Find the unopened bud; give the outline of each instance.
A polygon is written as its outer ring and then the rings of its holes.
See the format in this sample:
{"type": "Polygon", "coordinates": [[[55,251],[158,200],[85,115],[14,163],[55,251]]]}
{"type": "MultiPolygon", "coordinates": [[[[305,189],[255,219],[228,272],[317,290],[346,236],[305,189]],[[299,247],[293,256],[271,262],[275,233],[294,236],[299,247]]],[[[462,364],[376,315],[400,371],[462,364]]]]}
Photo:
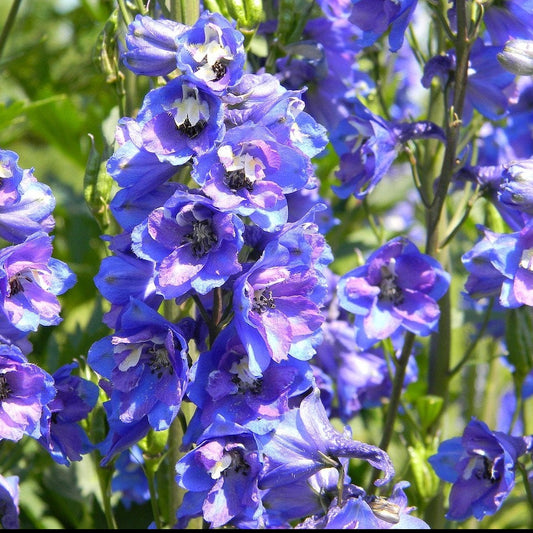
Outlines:
{"type": "Polygon", "coordinates": [[[500,63],[505,69],[514,74],[525,76],[533,74],[533,40],[517,39],[512,39],[507,41],[502,52],[500,52],[497,56],[500,63]]]}

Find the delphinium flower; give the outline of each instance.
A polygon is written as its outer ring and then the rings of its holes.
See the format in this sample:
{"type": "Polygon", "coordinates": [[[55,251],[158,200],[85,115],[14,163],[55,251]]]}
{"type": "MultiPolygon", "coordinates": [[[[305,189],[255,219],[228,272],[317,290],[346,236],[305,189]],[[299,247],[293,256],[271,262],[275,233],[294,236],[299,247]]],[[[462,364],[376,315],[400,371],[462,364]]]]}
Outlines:
{"type": "MultiPolygon", "coordinates": [[[[115,333],[95,342],[88,351],[88,364],[104,379],[100,383],[110,398],[108,406],[111,411],[108,415],[111,435],[115,433],[119,439],[121,434],[128,431],[127,426],[139,425],[148,431],[150,427],[157,431],[167,429],[178,414],[188,381],[187,343],[179,327],[167,321],[158,313],[142,302],[132,299],[130,304],[121,317],[115,333]],[[112,425],[114,420],[121,421],[116,426],[112,425]]],[[[115,437],[109,436],[104,448],[114,441],[115,437]]]]}
{"type": "Polygon", "coordinates": [[[123,451],[117,458],[114,464],[115,470],[111,483],[111,488],[113,492],[120,492],[120,500],[127,510],[131,510],[134,504],[142,504],[150,500],[150,493],[148,481],[143,467],[144,461],[142,451],[138,445],[133,445],[130,449],[123,451]]]}
{"type": "Polygon", "coordinates": [[[26,435],[38,440],[42,435],[46,435],[48,428],[41,424],[41,420],[51,416],[49,406],[56,394],[53,377],[38,366],[29,362],[16,346],[0,344],[0,439],[18,441],[26,435]]]}
{"type": "Polygon", "coordinates": [[[462,437],[455,437],[441,443],[437,454],[429,457],[429,462],[439,477],[452,484],[446,518],[450,520],[462,521],[472,516],[481,521],[485,515],[492,515],[498,511],[511,492],[515,484],[515,471],[518,458],[526,453],[531,452],[533,441],[533,436],[515,437],[496,431],[492,431],[482,420],[472,419],[465,428],[462,437]]]}
{"type": "Polygon", "coordinates": [[[86,433],[79,423],[84,420],[96,404],[99,392],[97,385],[79,376],[71,374],[73,370],[78,367],[78,363],[74,362],[58,368],[53,374],[54,386],[57,392],[54,398],[48,405],[51,415],[42,418],[42,427],[47,424],[49,428],[45,435],[41,436],[38,440],[57,463],[69,466],[71,461],[80,461],[83,455],[88,453],[94,448],[86,433]]]}
{"type": "MultiPolygon", "coordinates": [[[[469,57],[469,67],[462,120],[466,123],[470,121],[475,110],[485,117],[495,121],[505,117],[509,108],[516,100],[515,75],[504,69],[497,60],[497,53],[502,47],[487,45],[479,38],[473,43],[469,57]]],[[[431,85],[433,78],[438,77],[443,87],[454,80],[456,65],[456,52],[452,49],[445,54],[433,57],[425,64],[422,85],[428,89],[431,85]]],[[[449,91],[449,98],[453,98],[453,91],[449,91]]]]}
{"type": "Polygon", "coordinates": [[[288,216],[286,195],[304,187],[312,175],[313,170],[307,157],[300,151],[279,142],[266,128],[242,125],[228,130],[221,144],[209,152],[197,157],[193,169],[192,174],[206,195],[213,199],[213,203],[216,207],[245,216],[249,216],[252,221],[267,231],[277,231],[286,222],[288,216]]]}
{"type": "Polygon", "coordinates": [[[140,258],[154,263],[156,271],[154,279],[156,290],[166,299],[179,298],[189,293],[205,295],[211,290],[224,284],[229,277],[240,272],[242,268],[238,260],[238,255],[243,245],[243,223],[237,215],[217,209],[209,198],[194,190],[188,191],[177,190],[163,205],[151,212],[145,221],[134,228],[132,232],[132,250],[140,258]]]}
{"type": "Polygon", "coordinates": [[[415,509],[407,505],[407,498],[403,489],[409,487],[409,482],[400,482],[395,485],[391,498],[378,497],[371,495],[367,495],[364,490],[352,484],[344,488],[345,497],[341,503],[335,498],[325,513],[309,517],[295,527],[295,529],[431,529],[425,521],[410,514],[415,509]]]}
{"type": "Polygon", "coordinates": [[[384,477],[377,479],[374,484],[380,486],[388,482],[394,475],[394,468],[388,454],[376,446],[353,440],[347,427],[342,435],[331,424],[320,398],[320,391],[315,388],[301,401],[300,405],[284,414],[280,422],[272,432],[257,436],[264,459],[265,465],[260,477],[259,488],[270,489],[310,477],[324,468],[341,466],[339,460],[343,458],[360,459],[366,461],[373,467],[383,471],[384,477]]]}
{"type": "Polygon", "coordinates": [[[260,377],[252,375],[249,369],[248,355],[234,328],[230,325],[218,335],[211,350],[201,353],[191,369],[191,380],[186,397],[199,407],[189,424],[183,443],[187,444],[195,441],[199,434],[213,422],[219,413],[229,422],[234,422],[258,434],[267,432],[274,428],[284,412],[289,411],[290,400],[310,389],[313,383],[313,375],[310,363],[296,359],[283,360],[278,363],[271,361],[260,377]]]}
{"type": "Polygon", "coordinates": [[[496,297],[500,305],[505,308],[515,308],[525,305],[533,305],[533,292],[531,285],[533,278],[532,266],[533,232],[533,221],[530,220],[520,231],[509,233],[496,233],[485,227],[479,227],[482,238],[468,251],[462,257],[462,261],[469,274],[464,287],[466,294],[475,299],[486,297],[496,297]]]}
{"type": "Polygon", "coordinates": [[[64,262],[52,257],[52,237],[43,232],[36,232],[28,237],[24,242],[0,249],[0,301],[2,313],[14,327],[23,331],[36,331],[40,325],[49,326],[59,324],[62,320],[60,316],[61,306],[57,296],[62,294],[76,283],[76,276],[64,262]]]}
{"type": "Polygon", "coordinates": [[[55,206],[55,199],[50,188],[37,180],[33,174],[33,169],[21,169],[18,165],[19,155],[9,150],[0,150],[0,238],[10,243],[17,244],[22,242],[33,233],[38,232],[50,233],[54,229],[55,223],[52,213],[55,206]]]}
{"type": "Polygon", "coordinates": [[[333,186],[334,192],[341,198],[346,198],[352,194],[357,198],[364,198],[376,187],[386,174],[398,156],[403,144],[409,140],[418,139],[433,138],[444,140],[444,135],[441,129],[435,124],[427,121],[413,122],[390,122],[372,112],[359,101],[355,101],[353,109],[353,114],[341,121],[336,130],[331,133],[331,141],[340,158],[339,169],[336,174],[342,184],[333,186]]]}
{"type": "Polygon", "coordinates": [[[9,476],[5,477],[0,474],[0,523],[3,529],[19,529],[20,525],[19,520],[19,476],[9,476]]]}
{"type": "Polygon", "coordinates": [[[201,516],[211,529],[226,526],[248,529],[261,528],[263,524],[262,518],[263,510],[258,483],[258,479],[263,465],[260,451],[252,433],[239,425],[227,422],[220,414],[215,421],[206,431],[198,442],[196,447],[179,460],[176,466],[177,475],[176,480],[179,486],[187,490],[182,504],[177,512],[177,528],[185,528],[191,519],[201,516]]]}
{"type": "Polygon", "coordinates": [[[416,246],[404,237],[398,237],[391,240],[370,255],[366,263],[344,274],[339,281],[338,290],[339,306],[354,314],[354,323],[356,330],[356,342],[361,349],[369,348],[378,341],[388,338],[398,331],[409,331],[417,335],[426,336],[437,329],[440,312],[437,301],[448,291],[450,276],[434,258],[420,252],[416,246]]]}
{"type": "Polygon", "coordinates": [[[397,51],[403,44],[405,30],[406,30],[417,4],[417,0],[352,0],[352,7],[349,20],[363,31],[362,40],[362,45],[367,47],[373,44],[390,28],[389,37],[389,43],[391,51],[397,51]]]}
{"type": "Polygon", "coordinates": [[[528,215],[533,215],[533,159],[513,161],[504,167],[502,174],[502,179],[497,194],[497,199],[511,209],[515,209],[528,215]]]}
{"type": "Polygon", "coordinates": [[[501,1],[492,3],[484,7],[484,14],[483,19],[491,44],[497,45],[501,45],[511,38],[520,38],[524,39],[533,38],[533,7],[529,1],[517,0],[503,0],[501,1]]]}

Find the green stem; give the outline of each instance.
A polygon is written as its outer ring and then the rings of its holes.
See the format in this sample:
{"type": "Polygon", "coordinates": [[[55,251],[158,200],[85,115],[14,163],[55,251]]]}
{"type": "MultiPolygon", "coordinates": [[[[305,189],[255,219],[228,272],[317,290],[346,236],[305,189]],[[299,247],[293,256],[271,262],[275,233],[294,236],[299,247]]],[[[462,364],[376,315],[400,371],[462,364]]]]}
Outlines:
{"type": "Polygon", "coordinates": [[[9,34],[13,27],[16,16],[19,8],[21,4],[22,0],[14,0],[12,4],[6,21],[0,35],[0,57],[2,56],[3,50],[9,34]]]}
{"type": "Polygon", "coordinates": [[[98,463],[96,457],[93,457],[95,464],[99,484],[104,508],[104,513],[108,529],[118,529],[118,527],[113,511],[111,503],[111,482],[113,471],[113,469],[108,467],[101,467],[98,463]]]}
{"type": "Polygon", "coordinates": [[[530,518],[530,528],[533,527],[533,493],[528,477],[528,472],[525,466],[521,462],[517,462],[517,466],[519,470],[522,475],[524,486],[527,498],[529,504],[530,518]]]}

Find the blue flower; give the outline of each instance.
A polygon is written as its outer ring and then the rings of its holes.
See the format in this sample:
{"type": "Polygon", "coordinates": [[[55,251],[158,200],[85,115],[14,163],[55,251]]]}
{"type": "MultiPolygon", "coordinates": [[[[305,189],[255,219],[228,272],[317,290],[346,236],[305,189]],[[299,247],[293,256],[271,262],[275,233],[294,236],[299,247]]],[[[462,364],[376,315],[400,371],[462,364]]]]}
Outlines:
{"type": "Polygon", "coordinates": [[[18,441],[25,435],[38,439],[47,432],[47,428],[41,425],[41,418],[50,416],[49,405],[56,393],[53,377],[36,365],[29,362],[16,346],[0,344],[0,439],[18,441]]]}
{"type": "Polygon", "coordinates": [[[52,213],[55,207],[55,199],[50,188],[46,185],[37,181],[33,174],[33,169],[22,169],[17,165],[19,157],[15,152],[0,149],[0,238],[12,243],[21,243],[32,234],[40,231],[49,233],[53,230],[55,223],[52,213]]]}
{"type": "Polygon", "coordinates": [[[60,316],[61,306],[57,296],[69,289],[76,283],[76,276],[64,262],[51,257],[52,251],[52,237],[42,231],[30,236],[22,243],[0,249],[0,302],[2,310],[9,321],[17,328],[23,331],[36,331],[41,324],[46,326],[59,324],[62,320],[60,316]]]}
{"type": "Polygon", "coordinates": [[[181,458],[176,465],[176,481],[180,487],[187,490],[182,504],[177,511],[177,528],[185,528],[191,518],[200,516],[214,528],[229,525],[239,528],[242,523],[248,524],[247,528],[261,528],[263,509],[258,484],[258,478],[263,466],[260,453],[252,433],[238,425],[227,422],[219,414],[216,420],[206,431],[194,449],[181,458]]]}
{"type": "Polygon", "coordinates": [[[246,56],[243,44],[244,40],[243,34],[235,29],[235,22],[229,22],[220,13],[204,11],[193,25],[186,31],[180,34],[176,39],[177,53],[177,66],[183,73],[199,84],[203,85],[215,93],[221,93],[238,82],[242,76],[246,56]]]}
{"type": "Polygon", "coordinates": [[[120,501],[128,510],[132,508],[132,504],[142,504],[150,500],[150,494],[148,481],[144,469],[144,461],[141,449],[135,444],[131,449],[123,451],[114,463],[115,471],[111,483],[111,488],[113,492],[121,492],[120,501]]]}
{"type": "Polygon", "coordinates": [[[217,209],[209,198],[194,190],[188,191],[177,190],[161,207],[154,210],[143,223],[134,228],[132,235],[132,251],[142,259],[154,262],[156,271],[154,280],[156,289],[165,299],[178,298],[192,292],[204,295],[213,289],[224,284],[229,277],[240,272],[242,268],[238,260],[238,254],[243,245],[243,223],[237,215],[217,209]]]}
{"type": "Polygon", "coordinates": [[[316,388],[303,399],[299,407],[292,409],[283,415],[281,421],[271,433],[257,436],[265,459],[265,467],[262,473],[259,485],[262,489],[275,488],[313,475],[325,468],[339,467],[341,458],[363,459],[372,466],[384,472],[384,477],[375,481],[375,485],[384,485],[394,476],[394,468],[388,454],[376,446],[353,440],[348,429],[342,435],[332,426],[320,398],[320,391],[316,388]]]}
{"type": "Polygon", "coordinates": [[[71,375],[72,370],[78,367],[78,363],[72,363],[61,367],[53,374],[54,384],[57,393],[53,400],[48,404],[51,414],[47,419],[42,421],[42,425],[49,424],[49,430],[46,435],[41,437],[39,441],[57,463],[69,466],[71,461],[80,461],[83,454],[87,454],[94,448],[87,435],[79,423],[86,418],[91,410],[96,404],[99,392],[98,387],[93,383],[76,375],[71,375]]]}
{"type": "Polygon", "coordinates": [[[462,437],[456,437],[445,441],[440,444],[437,454],[428,458],[429,462],[440,478],[452,484],[449,500],[449,509],[446,515],[446,519],[461,521],[473,516],[479,521],[486,515],[491,515],[497,512],[514,487],[516,462],[518,457],[532,450],[532,437],[514,437],[498,431],[491,431],[485,423],[479,420],[472,419],[465,428],[462,437]]]}
{"type": "Polygon", "coordinates": [[[0,522],[3,529],[19,529],[19,476],[9,476],[5,477],[0,474],[0,522]]]}
{"type": "Polygon", "coordinates": [[[406,330],[421,336],[427,336],[438,327],[440,311],[437,301],[448,291],[450,276],[434,258],[420,252],[416,246],[404,237],[396,237],[372,253],[365,264],[343,275],[339,281],[338,290],[339,305],[355,315],[356,341],[360,348],[369,348],[378,341],[389,337],[399,330],[406,330]]]}
{"type": "Polygon", "coordinates": [[[310,178],[313,172],[309,159],[299,150],[281,143],[265,128],[244,125],[228,130],[220,146],[196,158],[193,168],[192,175],[207,196],[211,197],[215,206],[221,209],[237,213],[242,216],[249,216],[252,221],[266,231],[278,231],[287,220],[288,212],[286,194],[302,189],[310,178]]]}
{"type": "Polygon", "coordinates": [[[127,50],[122,52],[121,58],[128,69],[139,75],[154,76],[166,76],[177,69],[177,46],[176,38],[190,27],[175,21],[166,19],[154,19],[148,16],[138,14],[128,27],[125,40],[127,50]]]}
{"type": "MultiPolygon", "coordinates": [[[[179,326],[170,323],[155,311],[142,302],[132,298],[131,303],[121,316],[121,325],[115,333],[97,341],[90,348],[88,354],[88,364],[107,381],[102,383],[111,399],[111,418],[118,420],[125,425],[132,425],[142,422],[145,417],[152,428],[158,431],[167,429],[178,414],[188,381],[187,343],[183,336],[179,326]]],[[[118,431],[124,430],[119,426],[118,431]]]]}

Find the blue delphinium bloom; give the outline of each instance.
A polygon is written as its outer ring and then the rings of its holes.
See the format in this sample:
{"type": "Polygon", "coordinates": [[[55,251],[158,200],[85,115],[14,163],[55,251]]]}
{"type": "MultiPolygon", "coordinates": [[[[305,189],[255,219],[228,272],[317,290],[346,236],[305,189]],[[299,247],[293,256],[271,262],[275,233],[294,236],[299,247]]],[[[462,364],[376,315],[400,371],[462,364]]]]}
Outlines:
{"type": "Polygon", "coordinates": [[[51,257],[52,251],[52,237],[43,232],[37,232],[28,237],[24,242],[12,246],[8,246],[0,250],[0,302],[3,313],[14,326],[23,331],[36,331],[41,324],[46,326],[59,324],[62,320],[60,316],[61,306],[57,296],[69,289],[76,283],[76,276],[64,262],[51,257]]]}
{"type": "Polygon", "coordinates": [[[156,271],[154,282],[157,291],[167,299],[179,298],[192,291],[204,295],[213,289],[224,284],[229,277],[240,272],[242,268],[238,260],[238,255],[243,245],[243,223],[237,215],[217,209],[211,200],[196,190],[185,191],[177,190],[161,207],[154,210],[143,223],[134,228],[132,235],[132,250],[139,258],[154,262],[156,271]]]}
{"type": "Polygon", "coordinates": [[[533,305],[533,220],[530,220],[519,232],[500,234],[478,225],[478,228],[482,234],[482,238],[467,252],[462,257],[462,261],[468,273],[468,277],[465,283],[465,293],[476,300],[483,297],[497,297],[500,305],[506,308],[516,308],[522,305],[533,305]]]}
{"type": "Polygon", "coordinates": [[[512,209],[516,209],[529,215],[533,215],[533,159],[513,161],[504,167],[502,178],[497,195],[498,200],[512,209]]]}
{"type": "Polygon", "coordinates": [[[129,25],[125,38],[126,50],[122,52],[121,57],[126,67],[137,75],[156,76],[166,76],[177,69],[177,45],[176,40],[180,34],[190,28],[186,25],[169,19],[154,19],[149,16],[138,14],[129,25]]]}
{"type": "Polygon", "coordinates": [[[97,385],[79,376],[72,375],[72,370],[78,367],[78,363],[75,362],[61,367],[53,374],[54,384],[57,393],[53,400],[48,404],[51,414],[47,419],[42,421],[42,425],[49,424],[49,430],[46,436],[42,436],[39,441],[57,463],[69,466],[71,461],[80,461],[83,454],[89,453],[94,447],[79,422],[85,419],[98,400],[99,390],[97,385]]]}
{"type": "MultiPolygon", "coordinates": [[[[501,51],[501,46],[495,46],[485,45],[481,39],[477,39],[472,47],[469,59],[469,68],[463,114],[463,119],[467,124],[471,119],[474,108],[485,117],[492,120],[499,120],[506,115],[511,104],[516,101],[515,75],[509,72],[502,67],[497,59],[497,52],[501,51]]],[[[451,49],[445,54],[431,58],[424,67],[424,73],[421,81],[424,87],[429,88],[434,77],[438,77],[443,87],[452,80],[455,74],[456,64],[455,50],[451,49]]],[[[449,99],[453,98],[453,91],[449,91],[449,99]]]]}
{"type": "Polygon", "coordinates": [[[5,477],[0,474],[0,523],[3,529],[19,529],[19,476],[9,476],[5,477]]]}
{"type": "Polygon", "coordinates": [[[344,490],[345,496],[341,504],[336,497],[329,506],[326,513],[313,516],[296,525],[295,529],[430,529],[429,525],[424,521],[410,514],[414,508],[407,506],[407,498],[403,489],[409,486],[409,482],[400,482],[395,485],[391,498],[378,497],[371,495],[367,495],[363,489],[354,485],[347,486],[344,490]]]}
{"type": "Polygon", "coordinates": [[[402,46],[404,38],[404,34],[417,4],[417,0],[352,0],[352,8],[349,20],[363,31],[362,39],[364,47],[372,45],[379,38],[390,28],[389,39],[389,43],[391,51],[395,52],[402,46]]]}
{"type": "Polygon", "coordinates": [[[363,459],[372,466],[384,472],[384,477],[376,480],[375,485],[384,485],[394,476],[394,468],[388,454],[376,446],[353,440],[348,427],[342,435],[331,424],[320,398],[320,391],[316,388],[305,397],[297,408],[292,409],[283,415],[281,421],[271,433],[257,436],[265,459],[265,465],[260,478],[259,487],[263,489],[273,488],[297,481],[298,479],[307,478],[324,468],[340,466],[339,458],[363,459]]]}
{"type": "Polygon", "coordinates": [[[288,411],[290,399],[308,390],[314,381],[310,363],[292,358],[278,363],[272,361],[259,378],[250,373],[247,353],[233,327],[228,326],[219,334],[211,350],[201,353],[191,370],[191,382],[187,390],[187,397],[199,407],[188,426],[183,442],[194,442],[196,436],[213,422],[217,414],[221,414],[227,421],[234,422],[251,430],[255,433],[266,433],[275,427],[284,412],[288,411]]]}
{"type": "Polygon", "coordinates": [[[246,524],[247,528],[261,528],[263,510],[258,483],[258,478],[263,466],[260,452],[252,433],[237,424],[231,424],[218,414],[217,419],[206,431],[195,447],[179,460],[176,466],[176,481],[180,487],[187,490],[182,503],[177,512],[177,528],[185,528],[191,518],[202,516],[212,529],[227,525],[239,528],[241,524],[246,524]]]}
{"type": "Polygon", "coordinates": [[[511,38],[529,39],[533,38],[533,4],[528,0],[504,0],[487,5],[484,9],[483,21],[489,36],[491,44],[498,45],[502,45],[511,38]]]}
{"type": "Polygon", "coordinates": [[[473,516],[478,520],[482,520],[485,515],[491,515],[497,512],[514,487],[516,462],[519,456],[531,451],[533,437],[515,437],[496,431],[491,431],[483,421],[472,419],[465,428],[462,437],[455,437],[440,443],[437,454],[428,458],[429,462],[439,477],[452,484],[449,500],[449,509],[446,515],[446,519],[461,521],[473,516]]]}
{"type": "Polygon", "coordinates": [[[404,237],[398,237],[391,240],[370,255],[366,263],[343,275],[339,281],[338,290],[339,305],[355,315],[356,341],[359,347],[363,349],[369,348],[378,341],[388,338],[396,332],[406,330],[421,336],[427,336],[438,327],[440,311],[437,301],[445,294],[449,286],[450,276],[434,258],[420,252],[416,246],[404,237]]]}
{"type": "Polygon", "coordinates": [[[38,440],[48,429],[41,426],[41,419],[50,415],[49,405],[56,393],[53,377],[36,365],[29,362],[16,346],[0,344],[0,439],[19,441],[25,434],[38,440]]]}
{"type": "Polygon", "coordinates": [[[380,182],[398,156],[403,144],[409,140],[416,139],[434,138],[444,141],[444,135],[443,130],[433,123],[427,121],[413,122],[390,122],[373,113],[358,100],[353,102],[353,114],[340,122],[336,130],[332,132],[330,139],[332,144],[340,158],[339,169],[336,175],[342,183],[331,187],[340,198],[346,198],[352,194],[361,199],[368,195],[380,182]]]}
{"type": "Polygon", "coordinates": [[[141,449],[135,444],[131,449],[123,451],[117,458],[114,464],[115,471],[111,483],[111,488],[113,492],[121,492],[120,501],[128,510],[132,508],[133,504],[142,504],[150,500],[150,494],[148,481],[143,467],[144,461],[141,449]]]}
{"type": "Polygon", "coordinates": [[[244,40],[243,34],[235,29],[235,22],[229,22],[220,13],[204,11],[193,25],[186,31],[180,34],[176,39],[177,53],[177,67],[187,76],[216,93],[222,93],[230,86],[235,85],[241,78],[246,57],[243,44],[244,40]]]}
{"type": "Polygon", "coordinates": [[[55,207],[55,198],[50,188],[37,180],[33,174],[33,169],[21,169],[18,165],[19,156],[14,152],[7,150],[0,150],[0,238],[12,243],[21,243],[34,232],[44,232],[49,233],[53,230],[55,223],[52,213],[55,207]]]}
{"type": "Polygon", "coordinates": [[[220,98],[208,90],[196,84],[185,76],[180,76],[169,81],[166,85],[153,89],[146,94],[136,119],[139,124],[143,149],[157,156],[160,161],[176,165],[181,165],[189,161],[193,155],[207,151],[216,143],[220,141],[224,133],[223,110],[220,98]]]}
{"type": "Polygon", "coordinates": [[[324,320],[321,308],[327,294],[327,284],[323,271],[327,263],[331,261],[331,252],[322,235],[317,233],[317,225],[299,222],[288,224],[285,229],[267,244],[260,258],[248,267],[244,274],[235,279],[233,301],[235,327],[248,354],[251,374],[259,377],[273,359],[276,363],[291,356],[301,360],[309,360],[315,352],[314,346],[320,341],[320,327],[324,320]]]}
{"type": "Polygon", "coordinates": [[[216,207],[245,216],[249,216],[251,220],[266,231],[277,231],[286,222],[288,216],[286,195],[304,187],[314,172],[308,158],[301,151],[281,143],[264,127],[245,125],[228,130],[221,144],[209,152],[196,158],[193,168],[192,175],[207,196],[211,197],[216,207]]]}
{"type": "Polygon", "coordinates": [[[152,428],[158,431],[167,429],[178,414],[188,381],[187,343],[179,327],[169,322],[143,302],[132,299],[130,305],[121,316],[120,325],[115,333],[97,341],[90,348],[88,354],[88,363],[104,380],[100,386],[105,386],[112,401],[109,407],[118,410],[110,416],[128,425],[138,423],[145,417],[152,428]]]}

